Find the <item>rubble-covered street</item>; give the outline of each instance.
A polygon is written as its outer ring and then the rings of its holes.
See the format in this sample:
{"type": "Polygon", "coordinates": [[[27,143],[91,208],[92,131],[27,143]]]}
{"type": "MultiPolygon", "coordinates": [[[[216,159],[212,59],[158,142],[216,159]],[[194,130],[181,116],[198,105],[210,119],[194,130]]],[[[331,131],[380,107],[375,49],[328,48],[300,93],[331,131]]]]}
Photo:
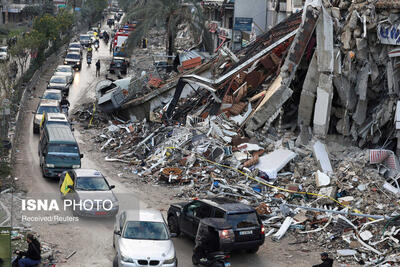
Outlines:
{"type": "MultiPolygon", "coordinates": [[[[42,260],[64,266],[117,266],[120,261],[134,262],[132,258],[119,255],[115,239],[124,238],[122,223],[114,225],[122,210],[137,210],[151,208],[162,214],[171,235],[174,248],[173,265],[192,266],[194,242],[185,231],[174,231],[169,210],[172,206],[196,200],[222,199],[245,204],[255,215],[259,229],[237,232],[243,240],[250,241],[255,230],[262,242],[231,255],[232,266],[311,266],[318,263],[321,252],[326,252],[334,261],[333,266],[400,266],[400,48],[400,1],[325,0],[287,1],[254,1],[254,6],[260,5],[264,25],[260,23],[259,14],[245,15],[255,12],[255,8],[240,0],[204,0],[199,4],[179,3],[180,11],[188,11],[192,20],[178,19],[160,30],[158,22],[146,23],[146,18],[138,18],[128,1],[111,1],[97,31],[109,31],[113,33],[111,46],[103,39],[95,51],[90,50],[90,61],[81,61],[68,86],[70,111],[64,114],[81,163],[62,168],[72,172],[87,168],[106,179],[107,188],[114,189],[119,213],[105,219],[80,217],[76,222],[21,222],[24,215],[48,216],[47,210],[28,211],[20,205],[24,198],[42,198],[63,200],[78,178],[68,185],[66,172],[61,171],[52,179],[46,178],[45,168],[55,169],[54,164],[44,164],[43,129],[35,136],[35,109],[43,102],[42,95],[58,64],[66,64],[61,52],[48,58],[32,90],[24,92],[24,104],[11,131],[17,131],[12,150],[12,173],[0,188],[0,226],[12,225],[12,247],[25,250],[24,236],[31,231],[42,240],[42,260]],[[205,19],[207,34],[192,32],[191,21],[205,19]],[[100,68],[90,65],[92,53],[100,68]],[[204,18],[195,13],[198,5],[204,18]],[[212,43],[214,49],[207,49],[207,40],[212,43]],[[143,34],[137,41],[131,36],[143,34]]],[[[228,215],[219,217],[210,211],[204,218],[192,210],[192,221],[199,225],[203,218],[226,219],[228,215]]],[[[75,214],[75,210],[50,213],[57,216],[75,214]]],[[[189,215],[188,206],[182,207],[177,216],[189,215]]],[[[89,56],[89,49],[79,46],[80,55],[89,56]]],[[[138,7],[154,4],[135,0],[138,7]]],[[[149,256],[145,264],[152,265],[149,256]]]]}
{"type": "MultiPolygon", "coordinates": [[[[115,109],[108,119],[101,111],[95,117],[99,122],[85,132],[97,150],[102,152],[106,162],[112,162],[119,167],[118,177],[173,189],[173,197],[185,199],[221,196],[232,198],[255,207],[263,219],[267,237],[276,242],[295,237],[298,250],[329,251],[339,263],[377,265],[398,261],[398,200],[400,187],[398,183],[399,166],[397,154],[398,89],[396,38],[395,31],[400,18],[394,2],[307,1],[302,11],[291,16],[238,52],[220,49],[218,55],[187,71],[181,71],[170,77],[161,77],[158,85],[148,80],[132,78],[129,86],[136,85],[139,79],[147,89],[142,94],[128,97],[120,108],[115,109]],[[169,92],[169,101],[163,92],[169,92]]],[[[82,108],[75,113],[77,121],[86,110],[82,108]]],[[[162,46],[162,42],[153,41],[149,43],[162,46]]],[[[87,125],[88,120],[80,120],[82,126],[87,125]]]]}

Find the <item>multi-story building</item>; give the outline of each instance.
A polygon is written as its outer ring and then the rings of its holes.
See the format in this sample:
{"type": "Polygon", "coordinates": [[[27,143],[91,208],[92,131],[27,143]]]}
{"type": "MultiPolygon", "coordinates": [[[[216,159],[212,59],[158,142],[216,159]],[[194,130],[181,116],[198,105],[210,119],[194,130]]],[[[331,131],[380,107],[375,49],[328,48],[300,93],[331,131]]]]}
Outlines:
{"type": "Polygon", "coordinates": [[[204,0],[202,3],[204,10],[205,17],[208,22],[208,28],[213,34],[214,47],[216,50],[226,42],[232,50],[237,50],[248,43],[256,39],[257,36],[264,33],[291,14],[302,9],[304,0],[204,0]]]}

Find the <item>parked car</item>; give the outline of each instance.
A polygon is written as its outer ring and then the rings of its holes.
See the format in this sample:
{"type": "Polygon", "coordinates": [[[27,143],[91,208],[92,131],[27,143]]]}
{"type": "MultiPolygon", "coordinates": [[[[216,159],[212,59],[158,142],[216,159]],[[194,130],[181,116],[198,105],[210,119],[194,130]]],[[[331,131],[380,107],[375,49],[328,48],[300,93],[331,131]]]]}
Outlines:
{"type": "Polygon", "coordinates": [[[62,97],[62,91],[61,91],[57,89],[46,89],[41,99],[48,99],[61,101],[62,97]]]}
{"type": "Polygon", "coordinates": [[[9,60],[8,48],[7,46],[3,46],[1,47],[0,48],[0,60],[2,61],[9,60]]]}
{"type": "Polygon", "coordinates": [[[89,204],[83,204],[82,207],[75,207],[72,214],[80,216],[97,217],[114,216],[118,213],[119,207],[119,202],[112,190],[115,186],[109,184],[104,176],[99,171],[91,169],[74,169],[65,172],[60,175],[59,185],[60,189],[67,175],[72,179],[74,185],[69,185],[70,191],[66,195],[62,194],[62,198],[74,200],[75,203],[91,203],[89,204]]]}
{"type": "Polygon", "coordinates": [[[39,103],[36,112],[32,112],[34,113],[33,126],[33,133],[39,133],[40,125],[41,122],[43,118],[43,114],[44,112],[49,113],[60,113],[60,102],[57,100],[42,99],[39,103]]]}
{"type": "Polygon", "coordinates": [[[48,83],[47,88],[48,89],[56,89],[61,90],[63,94],[68,95],[69,93],[69,88],[72,82],[71,78],[67,76],[59,75],[55,75],[53,76],[52,76],[48,83]]]}
{"type": "Polygon", "coordinates": [[[179,203],[171,205],[168,211],[168,225],[171,232],[178,235],[182,232],[193,238],[195,237],[198,229],[199,221],[204,218],[223,218],[232,226],[234,237],[234,241],[227,250],[231,251],[236,250],[246,250],[251,253],[255,253],[264,242],[265,236],[265,229],[257,213],[252,207],[239,202],[224,198],[214,198],[210,199],[195,200],[188,203],[179,203]]]}
{"type": "Polygon", "coordinates": [[[87,34],[81,34],[80,37],[80,43],[81,45],[86,47],[90,45],[91,43],[92,45],[92,40],[90,36],[87,34]]]}
{"type": "Polygon", "coordinates": [[[79,52],[82,56],[83,50],[82,45],[78,42],[74,42],[70,43],[67,49],[67,53],[70,52],[79,52]]]}
{"type": "Polygon", "coordinates": [[[81,68],[81,64],[82,58],[80,54],[80,53],[75,52],[71,52],[67,54],[64,60],[64,65],[69,65],[76,69],[80,70],[81,68]]]}
{"type": "Polygon", "coordinates": [[[49,177],[58,178],[60,174],[67,170],[76,169],[81,167],[81,158],[83,158],[83,154],[80,154],[78,144],[69,126],[64,125],[50,124],[45,127],[40,137],[38,148],[39,159],[43,177],[49,177]]]}
{"type": "Polygon", "coordinates": [[[110,65],[109,70],[111,73],[115,73],[115,71],[118,71],[122,73],[123,74],[127,74],[127,70],[130,65],[129,61],[126,58],[122,57],[113,57],[111,62],[110,65]]]}
{"type": "Polygon", "coordinates": [[[54,75],[57,76],[66,76],[71,82],[72,83],[74,79],[74,74],[75,72],[71,65],[58,65],[56,69],[54,75]]]}
{"type": "Polygon", "coordinates": [[[61,113],[45,113],[40,125],[40,134],[42,135],[44,128],[48,125],[62,125],[70,127],[73,132],[73,130],[72,126],[69,122],[65,114],[61,113]]]}
{"type": "Polygon", "coordinates": [[[168,230],[166,223],[160,211],[151,209],[142,209],[138,210],[130,210],[124,211],[117,215],[114,228],[113,245],[116,251],[116,260],[119,266],[152,266],[175,267],[178,265],[174,246],[171,237],[176,235],[171,235],[168,230]]]}

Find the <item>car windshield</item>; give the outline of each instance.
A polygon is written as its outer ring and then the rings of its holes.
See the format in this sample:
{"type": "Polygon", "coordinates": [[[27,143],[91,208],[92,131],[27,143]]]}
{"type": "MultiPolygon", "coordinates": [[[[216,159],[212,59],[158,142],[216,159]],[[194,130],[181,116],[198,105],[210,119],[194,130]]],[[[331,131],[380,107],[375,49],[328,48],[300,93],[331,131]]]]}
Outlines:
{"type": "Polygon", "coordinates": [[[55,106],[40,106],[38,109],[37,113],[39,114],[43,114],[43,112],[50,113],[60,113],[59,107],[55,106]]]}
{"type": "Polygon", "coordinates": [[[75,187],[77,190],[90,191],[105,191],[110,190],[110,188],[108,184],[104,178],[102,177],[79,177],[76,179],[76,183],[75,187]]]}
{"type": "Polygon", "coordinates": [[[65,121],[48,121],[47,120],[46,125],[54,125],[52,124],[62,125],[69,126],[69,123],[65,121]]]}
{"type": "Polygon", "coordinates": [[[90,38],[90,37],[86,35],[82,35],[81,37],[80,35],[80,40],[89,40],[90,38]]]}
{"type": "Polygon", "coordinates": [[[232,214],[228,215],[227,219],[230,224],[231,224],[233,228],[243,228],[250,227],[259,226],[259,224],[257,216],[255,212],[250,212],[252,213],[248,213],[232,214]]]}
{"type": "Polygon", "coordinates": [[[71,44],[70,43],[69,48],[80,48],[80,44],[71,44]]]}
{"type": "Polygon", "coordinates": [[[79,152],[77,145],[71,144],[54,144],[49,146],[48,151],[50,153],[65,153],[78,154],[79,152]]]}
{"type": "Polygon", "coordinates": [[[55,93],[51,92],[49,93],[44,93],[43,98],[44,99],[59,100],[61,100],[62,97],[60,93],[55,93]]]}
{"type": "Polygon", "coordinates": [[[62,76],[57,76],[59,77],[53,77],[50,79],[50,83],[54,83],[65,84],[66,82],[66,77],[62,76]]]}
{"type": "Polygon", "coordinates": [[[79,60],[80,59],[80,55],[78,54],[67,54],[66,58],[69,59],[75,59],[79,60]]]}
{"type": "Polygon", "coordinates": [[[0,52],[7,52],[7,48],[4,47],[0,47],[0,52]]]}
{"type": "Polygon", "coordinates": [[[58,67],[56,71],[57,72],[71,72],[71,68],[67,67],[58,67]]]}
{"type": "Polygon", "coordinates": [[[128,221],[124,231],[123,238],[131,239],[152,240],[167,240],[169,239],[167,230],[164,223],[158,222],[154,222],[132,221],[128,221]]]}
{"type": "Polygon", "coordinates": [[[124,60],[120,59],[114,59],[113,62],[114,64],[118,64],[116,63],[120,64],[124,63],[124,60]]]}

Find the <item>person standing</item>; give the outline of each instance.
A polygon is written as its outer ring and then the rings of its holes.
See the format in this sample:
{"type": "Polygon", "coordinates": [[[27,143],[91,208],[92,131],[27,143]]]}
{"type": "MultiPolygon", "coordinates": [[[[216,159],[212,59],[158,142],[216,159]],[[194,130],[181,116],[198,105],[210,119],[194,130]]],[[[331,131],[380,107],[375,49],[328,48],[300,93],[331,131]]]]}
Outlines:
{"type": "Polygon", "coordinates": [[[333,265],[333,259],[329,258],[329,256],[327,252],[323,252],[322,254],[321,252],[321,257],[322,263],[317,265],[313,265],[313,267],[332,267],[333,265]]]}
{"type": "Polygon", "coordinates": [[[96,77],[100,76],[100,60],[97,60],[96,65],[96,77]]]}

